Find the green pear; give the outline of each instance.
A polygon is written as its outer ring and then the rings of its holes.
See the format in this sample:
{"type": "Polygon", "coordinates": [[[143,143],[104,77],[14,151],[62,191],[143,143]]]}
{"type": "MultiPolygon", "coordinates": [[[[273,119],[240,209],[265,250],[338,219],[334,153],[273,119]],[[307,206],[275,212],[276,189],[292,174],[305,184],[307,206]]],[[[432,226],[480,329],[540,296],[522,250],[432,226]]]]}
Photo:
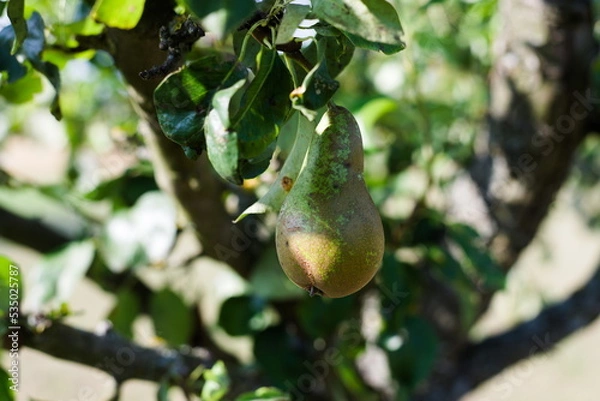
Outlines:
{"type": "Polygon", "coordinates": [[[384,232],[379,214],[368,192],[362,175],[364,166],[363,148],[359,127],[352,114],[345,108],[330,104],[316,128],[316,132],[309,149],[303,168],[295,183],[281,183],[291,188],[284,201],[278,216],[276,228],[276,245],[278,257],[282,267],[289,279],[312,295],[319,294],[327,297],[336,298],[347,296],[363,288],[374,276],[381,264],[384,250],[384,232]]]}

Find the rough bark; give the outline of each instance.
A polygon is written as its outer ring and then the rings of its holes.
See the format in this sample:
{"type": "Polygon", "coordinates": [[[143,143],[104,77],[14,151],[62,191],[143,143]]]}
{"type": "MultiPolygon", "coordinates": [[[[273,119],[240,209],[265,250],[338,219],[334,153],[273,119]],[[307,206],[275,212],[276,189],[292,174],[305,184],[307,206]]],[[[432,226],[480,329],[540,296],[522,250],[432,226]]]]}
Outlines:
{"type": "Polygon", "coordinates": [[[561,0],[507,0],[499,2],[503,27],[495,46],[497,57],[491,73],[490,88],[489,131],[480,144],[476,162],[471,170],[473,176],[488,207],[495,230],[491,243],[491,251],[503,267],[508,270],[514,263],[523,249],[531,242],[570,170],[575,150],[586,134],[598,100],[591,87],[591,65],[597,51],[593,33],[592,2],[584,0],[573,1],[561,0]]]}
{"type": "Polygon", "coordinates": [[[430,383],[426,391],[416,399],[420,401],[455,401],[483,382],[495,376],[505,369],[518,362],[542,353],[551,351],[556,344],[571,334],[593,322],[600,314],[600,264],[595,273],[589,281],[569,298],[561,303],[548,307],[532,320],[523,323],[505,333],[486,339],[480,343],[468,345],[461,353],[458,359],[444,377],[430,383]]]}
{"type": "MultiPolygon", "coordinates": [[[[499,2],[502,25],[494,47],[496,57],[490,76],[490,101],[487,130],[480,138],[476,151],[476,157],[470,171],[472,181],[467,185],[471,193],[461,198],[457,208],[475,208],[478,212],[472,214],[472,224],[488,235],[490,251],[505,271],[510,270],[525,247],[531,242],[552,205],[556,195],[568,176],[576,150],[597,117],[597,112],[600,96],[591,87],[591,65],[597,54],[597,45],[594,39],[592,6],[590,0],[504,0],[499,2]]],[[[469,382],[469,390],[481,381],[463,378],[457,364],[462,350],[474,348],[468,343],[467,334],[461,327],[458,294],[438,289],[448,287],[444,283],[428,284],[424,305],[442,340],[442,356],[431,378],[431,382],[469,382]]],[[[486,310],[494,293],[481,291],[480,315],[486,310]]],[[[491,363],[501,370],[507,365],[505,360],[490,358],[491,363]]],[[[479,357],[488,360],[484,353],[478,353],[479,357]]],[[[476,368],[467,373],[477,375],[476,368]]],[[[424,400],[435,399],[422,396],[424,400]]]]}
{"type": "Polygon", "coordinates": [[[202,349],[195,349],[193,353],[189,350],[187,354],[182,352],[169,349],[155,349],[140,346],[126,339],[111,331],[103,333],[93,333],[68,326],[58,321],[36,322],[32,325],[26,324],[28,317],[23,316],[19,337],[21,346],[26,346],[57,358],[86,365],[104,371],[110,375],[119,383],[132,379],[146,380],[157,382],[164,380],[183,383],[198,366],[210,367],[214,362],[209,353],[202,349]]]}
{"type": "Polygon", "coordinates": [[[115,64],[127,82],[132,102],[140,118],[139,131],[143,136],[150,151],[157,181],[160,188],[171,195],[177,200],[184,215],[196,229],[204,254],[226,262],[243,275],[247,274],[259,247],[255,220],[249,219],[238,226],[233,225],[232,218],[225,209],[222,196],[227,189],[226,184],[214,173],[205,155],[195,162],[186,158],[181,148],[164,135],[158,123],[153,100],[153,92],[160,81],[160,77],[148,80],[141,79],[138,73],[164,62],[167,54],[158,48],[160,26],[167,25],[174,15],[174,1],[153,0],[147,1],[142,18],[136,28],[129,30],[108,29],[106,33],[107,47],[115,60],[115,64]]]}

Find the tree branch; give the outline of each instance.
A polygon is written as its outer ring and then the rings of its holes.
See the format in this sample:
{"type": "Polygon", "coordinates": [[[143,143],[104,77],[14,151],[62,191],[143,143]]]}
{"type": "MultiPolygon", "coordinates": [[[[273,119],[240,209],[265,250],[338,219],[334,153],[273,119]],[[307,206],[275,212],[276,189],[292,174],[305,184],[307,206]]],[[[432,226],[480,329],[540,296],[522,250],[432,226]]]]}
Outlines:
{"type": "Polygon", "coordinates": [[[36,250],[42,253],[50,252],[67,243],[75,239],[63,234],[48,226],[41,221],[36,219],[30,219],[22,217],[0,207],[0,236],[4,237],[12,241],[26,246],[36,250]]]}
{"type": "Polygon", "coordinates": [[[495,48],[500,50],[491,73],[489,121],[489,131],[479,145],[477,160],[471,170],[489,210],[492,221],[496,228],[491,244],[491,250],[504,268],[509,269],[514,263],[522,250],[531,242],[556,195],[569,173],[575,151],[587,133],[598,98],[591,88],[591,64],[597,53],[597,45],[593,33],[594,19],[590,0],[503,0],[499,4],[504,27],[499,35],[495,48]]]}
{"type": "MultiPolygon", "coordinates": [[[[111,331],[101,334],[97,334],[74,328],[57,321],[46,321],[42,323],[42,331],[27,324],[27,315],[22,320],[20,336],[20,345],[28,347],[63,360],[74,362],[97,368],[109,374],[119,383],[132,379],[137,379],[158,382],[165,380],[183,386],[190,375],[198,366],[210,367],[214,362],[208,352],[202,349],[194,350],[194,354],[188,354],[170,349],[157,349],[142,347],[130,341],[111,331]]],[[[4,343],[5,348],[9,345],[4,343]]]]}
{"type": "Polygon", "coordinates": [[[166,26],[174,16],[175,1],[149,0],[145,5],[143,16],[137,26],[131,30],[107,29],[106,35],[116,67],[120,70],[129,86],[130,97],[135,109],[141,119],[139,129],[150,149],[157,182],[161,189],[170,194],[177,200],[183,213],[195,228],[204,254],[226,262],[242,275],[246,275],[258,255],[261,245],[256,234],[256,220],[248,219],[239,227],[233,225],[231,216],[227,213],[223,201],[223,194],[229,187],[215,174],[205,154],[197,161],[188,160],[179,145],[169,140],[162,131],[157,119],[153,98],[153,93],[160,80],[156,79],[142,80],[138,73],[165,62],[166,52],[159,50],[159,30],[161,26],[166,26]]]}
{"type": "Polygon", "coordinates": [[[515,363],[535,355],[547,352],[554,348],[558,342],[591,323],[600,315],[600,264],[595,273],[589,281],[566,300],[543,310],[537,317],[516,327],[508,332],[489,338],[477,344],[471,344],[464,349],[456,362],[436,374],[417,398],[418,401],[457,401],[462,396],[485,381],[490,379],[515,363]]]}

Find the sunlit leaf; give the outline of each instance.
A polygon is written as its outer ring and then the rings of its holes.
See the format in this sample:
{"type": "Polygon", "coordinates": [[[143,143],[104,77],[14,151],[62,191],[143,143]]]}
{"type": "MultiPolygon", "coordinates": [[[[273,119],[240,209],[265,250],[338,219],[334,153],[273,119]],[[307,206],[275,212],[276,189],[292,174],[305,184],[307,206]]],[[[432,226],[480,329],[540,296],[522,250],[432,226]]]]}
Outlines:
{"type": "Polygon", "coordinates": [[[236,66],[233,62],[224,60],[217,56],[208,56],[196,60],[183,69],[168,76],[155,90],[154,97],[159,122],[163,131],[167,137],[182,146],[187,155],[197,156],[205,149],[204,123],[213,96],[219,87],[227,87],[247,76],[245,70],[236,66]]]}
{"type": "Polygon", "coordinates": [[[203,372],[203,375],[205,382],[201,392],[201,399],[204,401],[217,401],[222,400],[229,388],[230,382],[227,370],[223,362],[219,361],[213,365],[211,369],[208,369],[203,372]]]}
{"type": "Polygon", "coordinates": [[[172,247],[176,233],[176,209],[171,199],[163,193],[158,191],[153,191],[143,194],[131,209],[115,214],[106,224],[100,239],[99,249],[107,266],[115,273],[146,263],[162,263],[172,247]]]}
{"type": "Polygon", "coordinates": [[[245,393],[236,398],[236,401],[257,401],[261,400],[266,401],[291,401],[288,395],[280,390],[276,388],[270,387],[262,387],[250,393],[245,393]]]}
{"type": "Polygon", "coordinates": [[[114,28],[125,29],[133,29],[138,23],[144,10],[145,0],[99,0],[95,3],[91,14],[94,19],[107,25],[114,28]]]}
{"type": "Polygon", "coordinates": [[[312,0],[313,11],[318,17],[344,32],[356,46],[381,51],[386,54],[391,54],[402,50],[405,46],[402,40],[402,28],[396,11],[392,5],[385,0],[312,0]]]}
{"type": "Polygon", "coordinates": [[[28,295],[27,301],[31,309],[40,311],[42,307],[49,304],[56,306],[68,301],[75,287],[85,275],[93,260],[95,253],[95,247],[93,241],[89,240],[78,242],[73,242],[61,250],[45,256],[38,265],[34,266],[31,276],[31,289],[28,295]]]}
{"type": "Polygon", "coordinates": [[[220,22],[216,33],[222,37],[226,34],[239,27],[242,23],[253,15],[257,10],[256,2],[253,0],[227,0],[223,1],[219,0],[182,0],[189,10],[190,10],[200,18],[202,18],[214,12],[218,15],[220,22]]]}
{"type": "Polygon", "coordinates": [[[207,152],[210,162],[220,176],[227,180],[239,185],[243,182],[239,169],[239,154],[237,133],[230,130],[229,106],[233,97],[244,84],[246,80],[240,80],[235,84],[225,89],[218,91],[214,96],[212,102],[213,109],[209,113],[205,121],[205,129],[207,152]]]}
{"type": "Polygon", "coordinates": [[[286,8],[285,13],[278,28],[276,40],[276,44],[284,44],[293,40],[295,32],[298,28],[299,24],[303,21],[310,11],[310,6],[303,4],[289,4],[286,8]]]}
{"type": "Polygon", "coordinates": [[[28,27],[26,21],[24,17],[24,8],[25,0],[9,0],[7,7],[7,14],[9,18],[15,34],[14,42],[11,49],[10,54],[15,54],[19,49],[27,36],[28,32],[28,27]]]}

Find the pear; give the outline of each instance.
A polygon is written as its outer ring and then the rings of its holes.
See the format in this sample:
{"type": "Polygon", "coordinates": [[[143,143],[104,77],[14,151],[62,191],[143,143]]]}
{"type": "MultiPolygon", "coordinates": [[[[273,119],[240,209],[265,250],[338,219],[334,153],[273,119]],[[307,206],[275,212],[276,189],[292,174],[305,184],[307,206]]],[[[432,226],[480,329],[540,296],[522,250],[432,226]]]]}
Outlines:
{"type": "Polygon", "coordinates": [[[277,254],[282,267],[289,279],[312,295],[317,294],[332,298],[341,298],[362,289],[374,276],[381,264],[384,250],[384,232],[379,214],[368,192],[362,175],[364,166],[363,147],[359,128],[352,114],[345,108],[330,104],[318,124],[302,170],[286,196],[278,216],[276,227],[276,244],[277,254]]]}

